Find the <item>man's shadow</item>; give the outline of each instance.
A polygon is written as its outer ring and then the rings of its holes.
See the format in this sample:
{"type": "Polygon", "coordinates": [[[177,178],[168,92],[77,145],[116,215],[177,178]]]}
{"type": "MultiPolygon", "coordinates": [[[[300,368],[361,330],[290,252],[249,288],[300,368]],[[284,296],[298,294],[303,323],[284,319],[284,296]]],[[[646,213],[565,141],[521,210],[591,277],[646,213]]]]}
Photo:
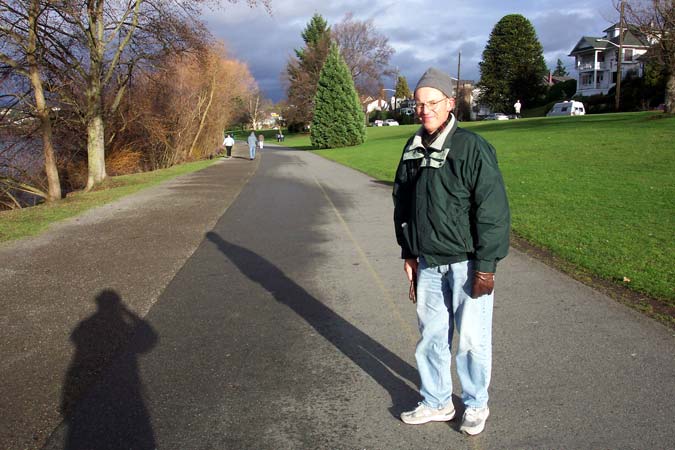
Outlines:
{"type": "Polygon", "coordinates": [[[65,421],[53,437],[62,442],[65,449],[117,449],[122,448],[145,449],[156,449],[156,444],[149,414],[143,399],[143,390],[138,367],[137,355],[150,351],[156,344],[158,337],[150,325],[127,308],[114,290],[103,290],[96,296],[97,312],[80,322],[73,331],[70,338],[75,347],[75,353],[67,372],[62,393],[61,412],[65,421]]]}
{"type": "Polygon", "coordinates": [[[261,256],[243,247],[226,241],[214,232],[207,232],[207,238],[218,246],[219,250],[245,275],[268,291],[279,302],[287,306],[302,318],[322,336],[356,364],[375,381],[388,391],[392,401],[392,406],[389,410],[393,416],[398,417],[402,411],[411,407],[419,400],[419,394],[401,379],[407,380],[414,385],[418,385],[418,375],[416,370],[406,362],[319,301],[288,277],[277,267],[261,256]]]}

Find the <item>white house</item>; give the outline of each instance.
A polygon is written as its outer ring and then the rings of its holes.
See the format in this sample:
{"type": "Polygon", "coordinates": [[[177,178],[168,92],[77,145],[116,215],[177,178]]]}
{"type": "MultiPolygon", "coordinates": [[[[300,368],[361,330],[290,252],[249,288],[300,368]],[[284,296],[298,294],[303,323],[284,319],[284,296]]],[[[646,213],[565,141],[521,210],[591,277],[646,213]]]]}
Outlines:
{"type": "Polygon", "coordinates": [[[362,104],[365,109],[367,113],[371,113],[373,111],[386,111],[390,109],[389,103],[386,100],[380,99],[375,100],[370,96],[363,100],[362,99],[362,104]]]}
{"type": "MultiPolygon", "coordinates": [[[[575,65],[577,72],[577,91],[575,95],[587,96],[599,94],[606,94],[617,82],[618,53],[620,45],[619,30],[619,24],[615,24],[604,30],[605,35],[601,37],[583,36],[568,56],[575,57],[575,65]]],[[[650,44],[647,38],[634,27],[623,25],[623,41],[621,45],[623,56],[621,63],[622,81],[627,73],[631,72],[643,77],[644,65],[639,57],[647,52],[650,44]]]]}
{"type": "Polygon", "coordinates": [[[471,106],[470,117],[470,121],[479,120],[483,118],[492,112],[491,108],[487,104],[479,103],[479,99],[481,94],[481,88],[475,86],[470,92],[469,102],[471,106]]]}

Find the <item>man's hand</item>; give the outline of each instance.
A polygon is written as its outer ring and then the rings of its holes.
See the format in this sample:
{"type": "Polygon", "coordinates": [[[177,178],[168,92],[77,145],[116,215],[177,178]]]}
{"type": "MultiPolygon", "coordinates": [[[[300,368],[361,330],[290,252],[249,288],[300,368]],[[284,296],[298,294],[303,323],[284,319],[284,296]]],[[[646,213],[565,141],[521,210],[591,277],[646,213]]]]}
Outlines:
{"type": "Polygon", "coordinates": [[[484,295],[491,294],[494,288],[494,273],[482,272],[476,271],[474,274],[472,289],[472,298],[476,299],[484,295]]]}
{"type": "Polygon", "coordinates": [[[417,259],[406,259],[404,265],[404,270],[407,276],[410,283],[409,294],[409,298],[413,303],[417,302],[416,294],[417,284],[417,275],[418,263],[417,259]]]}
{"type": "Polygon", "coordinates": [[[409,258],[411,259],[405,259],[404,266],[404,270],[407,276],[409,282],[413,280],[413,275],[416,275],[418,267],[418,263],[417,259],[413,258],[409,258]]]}

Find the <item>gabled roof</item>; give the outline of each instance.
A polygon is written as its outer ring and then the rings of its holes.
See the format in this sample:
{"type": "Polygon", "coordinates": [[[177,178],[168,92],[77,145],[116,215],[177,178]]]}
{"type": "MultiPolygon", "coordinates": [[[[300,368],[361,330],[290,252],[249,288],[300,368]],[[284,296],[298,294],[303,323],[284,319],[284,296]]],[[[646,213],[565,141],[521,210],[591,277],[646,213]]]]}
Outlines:
{"type": "Polygon", "coordinates": [[[604,32],[606,33],[617,28],[619,28],[619,24],[618,22],[611,25],[602,32],[604,32]]]}
{"type": "MultiPolygon", "coordinates": [[[[636,35],[637,36],[642,34],[642,33],[639,26],[633,24],[629,24],[628,23],[624,24],[623,29],[636,35]]],[[[619,28],[619,23],[614,23],[614,24],[602,31],[606,34],[611,31],[614,31],[619,28]]]]}
{"type": "MultiPolygon", "coordinates": [[[[573,56],[579,53],[584,53],[593,50],[603,50],[609,47],[619,47],[619,36],[606,40],[606,37],[599,37],[583,36],[568,56],[573,56]]],[[[635,48],[648,48],[650,45],[645,37],[639,31],[635,26],[630,25],[624,32],[622,47],[635,48]]],[[[606,31],[613,29],[614,26],[607,29],[606,31]]]]}
{"type": "MultiPolygon", "coordinates": [[[[635,27],[630,27],[630,29],[625,32],[623,40],[623,46],[642,47],[646,48],[651,46],[647,38],[635,27]]],[[[617,37],[611,40],[618,44],[620,39],[617,37]]]]}
{"type": "Polygon", "coordinates": [[[606,49],[610,44],[604,41],[596,41],[601,38],[589,36],[583,36],[578,42],[574,48],[568,56],[572,56],[578,53],[584,53],[592,50],[599,49],[606,49]]]}

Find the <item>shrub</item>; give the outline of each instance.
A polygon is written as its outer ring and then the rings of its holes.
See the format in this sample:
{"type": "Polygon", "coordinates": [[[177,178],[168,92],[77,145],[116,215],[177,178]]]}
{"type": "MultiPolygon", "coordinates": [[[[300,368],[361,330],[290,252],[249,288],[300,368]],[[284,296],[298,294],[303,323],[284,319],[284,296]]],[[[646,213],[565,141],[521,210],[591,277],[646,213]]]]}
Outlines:
{"type": "Polygon", "coordinates": [[[135,173],[142,171],[142,153],[140,152],[129,149],[122,149],[111,154],[106,157],[106,170],[108,175],[113,176],[135,173]]]}

